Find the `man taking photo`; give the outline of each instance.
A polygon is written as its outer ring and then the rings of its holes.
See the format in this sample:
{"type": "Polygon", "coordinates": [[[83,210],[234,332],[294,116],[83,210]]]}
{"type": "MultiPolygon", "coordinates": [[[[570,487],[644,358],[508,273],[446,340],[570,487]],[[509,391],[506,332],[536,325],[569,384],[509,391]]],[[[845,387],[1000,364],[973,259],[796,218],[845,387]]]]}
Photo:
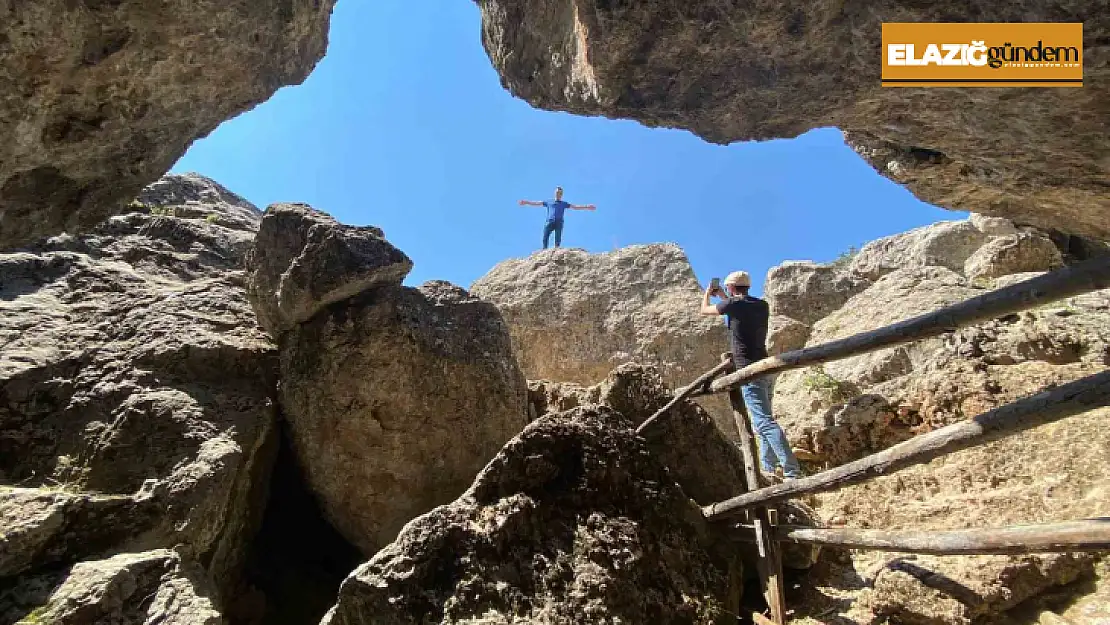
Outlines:
{"type": "MultiPolygon", "coordinates": [[[[769,306],[767,302],[749,294],[751,282],[748,272],[736,271],[726,277],[723,289],[712,284],[705,292],[700,312],[704,315],[726,316],[728,324],[733,361],[737,370],[768,356],[765,345],[769,318],[769,306]],[[714,305],[710,300],[715,294],[723,300],[714,305]]],[[[768,477],[775,476],[776,467],[782,466],[785,479],[802,478],[801,468],[780,425],[772,417],[769,380],[765,377],[755,379],[741,386],[741,393],[758,440],[761,470],[768,477]]]]}

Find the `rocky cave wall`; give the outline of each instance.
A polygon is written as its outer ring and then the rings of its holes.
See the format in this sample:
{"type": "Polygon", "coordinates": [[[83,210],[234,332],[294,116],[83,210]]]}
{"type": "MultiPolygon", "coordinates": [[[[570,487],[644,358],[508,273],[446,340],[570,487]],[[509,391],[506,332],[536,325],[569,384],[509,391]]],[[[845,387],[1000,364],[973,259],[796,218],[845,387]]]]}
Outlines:
{"type": "Polygon", "coordinates": [[[328,23],[335,0],[258,0],[145,2],[140,0],[87,1],[39,0],[32,2],[0,2],[0,135],[6,139],[0,143],[0,249],[7,249],[65,231],[72,233],[94,226],[111,214],[127,211],[125,204],[169,169],[195,139],[210,133],[219,123],[268,99],[280,86],[301,83],[326,51],[328,23]]]}
{"type": "Polygon", "coordinates": [[[214,182],[198,176],[168,176],[143,192],[144,201],[82,234],[47,238],[19,252],[0,254],[0,622],[13,622],[31,615],[43,622],[144,622],[168,617],[171,622],[216,623],[224,601],[236,592],[249,540],[257,530],[277,440],[276,395],[277,351],[257,324],[246,297],[241,264],[261,217],[256,208],[214,182]]]}

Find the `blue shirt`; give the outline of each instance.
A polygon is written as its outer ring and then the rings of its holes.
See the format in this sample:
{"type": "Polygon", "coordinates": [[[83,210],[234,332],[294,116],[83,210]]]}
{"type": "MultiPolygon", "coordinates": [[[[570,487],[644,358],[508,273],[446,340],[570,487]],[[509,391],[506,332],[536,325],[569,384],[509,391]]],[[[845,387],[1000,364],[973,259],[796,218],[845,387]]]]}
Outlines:
{"type": "Polygon", "coordinates": [[[547,209],[547,222],[562,222],[564,217],[564,212],[570,205],[569,203],[562,200],[550,200],[542,202],[547,209]]]}

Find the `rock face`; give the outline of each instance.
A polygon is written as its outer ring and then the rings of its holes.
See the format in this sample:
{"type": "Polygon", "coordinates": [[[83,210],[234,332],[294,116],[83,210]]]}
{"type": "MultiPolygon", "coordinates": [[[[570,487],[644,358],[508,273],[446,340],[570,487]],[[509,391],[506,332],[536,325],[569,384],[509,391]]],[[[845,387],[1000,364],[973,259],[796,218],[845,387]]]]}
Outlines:
{"type": "Polygon", "coordinates": [[[0,149],[0,250],[26,244],[44,236],[88,228],[113,213],[124,212],[127,201],[172,166],[193,140],[211,132],[219,123],[262,102],[282,86],[301,82],[325,53],[328,23],[334,0],[241,1],[199,4],[182,0],[155,3],[44,1],[0,4],[0,135],[9,138],[0,149]]]}
{"type": "MultiPolygon", "coordinates": [[[[538,252],[526,258],[503,261],[471,286],[472,293],[495,304],[510,326],[514,353],[527,378],[590,384],[605,378],[612,368],[627,361],[656,365],[662,372],[667,383],[675,387],[684,385],[718,364],[721,353],[728,350],[727,330],[722,320],[698,315],[701,291],[685,253],[674,244],[635,245],[609,253],[591,254],[579,249],[560,248],[538,252]]],[[[720,399],[705,403],[725,433],[734,432],[729,413],[720,399]]]]}
{"type": "Polygon", "coordinates": [[[895,270],[931,267],[944,267],[960,273],[967,259],[991,238],[969,220],[950,222],[942,222],[893,236],[881,238],[866,245],[851,260],[848,272],[874,281],[895,270]]]}
{"type": "Polygon", "coordinates": [[[972,280],[997,278],[1018,273],[1047,270],[1063,266],[1063,259],[1059,250],[1047,237],[1031,234],[1018,234],[995,239],[981,248],[972,256],[967,259],[963,272],[972,280]]]}
{"type": "Polygon", "coordinates": [[[280,336],[281,405],[299,463],[328,520],[348,539],[369,555],[392,540],[406,521],[460,495],[485,463],[527,423],[527,386],[512,356],[509,330],[495,307],[446,282],[430,282],[417,289],[399,286],[411,265],[406,257],[381,238],[381,230],[341,226],[325,214],[302,206],[277,205],[267,210],[249,261],[251,302],[280,336]]]}
{"type": "Polygon", "coordinates": [[[63,574],[49,573],[23,580],[0,598],[0,619],[7,623],[49,623],[59,625],[80,625],[91,623],[162,625],[222,625],[226,622],[214,605],[211,596],[213,592],[202,570],[183,561],[178,554],[168,550],[157,550],[138,554],[126,553],[102,560],[79,563],[63,574]]]}
{"type": "Polygon", "coordinates": [[[629,429],[631,423],[605,408],[580,408],[538,419],[505,446],[460,498],[408,523],[398,538],[358,569],[342,584],[338,603],[323,621],[329,625],[426,623],[433,622],[528,622],[731,623],[739,609],[741,564],[737,549],[717,549],[720,539],[657,459],[629,429]]]}
{"type": "Polygon", "coordinates": [[[378,228],[343,226],[329,216],[302,204],[276,204],[268,209],[247,263],[251,270],[249,278],[250,292],[261,326],[275,336],[310,318],[325,307],[379,285],[399,285],[412,267],[411,260],[385,240],[383,232],[378,228]]]}
{"type": "MultiPolygon", "coordinates": [[[[685,402],[675,408],[658,422],[658,426],[644,433],[649,449],[669,468],[677,482],[689,496],[702,506],[746,492],[742,457],[737,448],[718,429],[709,415],[697,404],[685,402]]],[[[589,387],[568,383],[529,381],[530,410],[533,415],[540,416],[590,405],[602,405],[615,410],[637,426],[669,402],[674,395],[666,387],[658,370],[653,367],[629,363],[616,368],[599,384],[589,387]]]]}
{"type": "MultiPolygon", "coordinates": [[[[15,588],[38,589],[52,602],[35,604],[60,622],[77,622],[76,612],[101,614],[85,622],[107,622],[114,610],[148,609],[151,622],[184,622],[176,616],[155,620],[157,610],[207,611],[173,602],[174,571],[205,565],[199,575],[221,593],[234,585],[261,504],[275,436],[276,351],[254,321],[239,268],[259,217],[258,212],[218,185],[198,176],[168,176],[151,189],[148,198],[198,198],[190,203],[137,206],[137,212],[116,216],[81,236],[58,236],[0,258],[0,528],[0,572],[15,588]],[[57,590],[36,574],[81,562],[57,590]],[[167,211],[183,215],[217,214],[233,228],[191,217],[166,216],[167,211]],[[94,586],[119,604],[89,606],[94,586]],[[170,548],[177,554],[135,555],[146,551],[170,548]],[[143,599],[152,593],[161,598],[153,604],[143,599]]],[[[23,591],[6,593],[0,613],[10,614],[28,598],[23,591]]],[[[146,622],[137,616],[119,622],[146,622]]]]}
{"type": "MultiPolygon", "coordinates": [[[[676,406],[642,434],[648,448],[668,469],[674,480],[692,500],[703,506],[747,492],[742,455],[737,446],[724,435],[704,409],[688,400],[676,406]]],[[[615,410],[637,427],[673,398],[657,368],[629,363],[614,369],[601,383],[589,387],[568,383],[529,381],[530,413],[535,416],[598,405],[615,410]]],[[[817,562],[820,550],[812,545],[783,544],[783,565],[789,569],[808,570],[817,562]]],[[[816,513],[800,502],[788,501],[779,509],[785,523],[814,526],[819,523],[816,513]]],[[[755,558],[748,559],[751,571],[756,570],[755,558]]]]}
{"type": "Polygon", "coordinates": [[[812,128],[835,126],[845,131],[847,142],[880,173],[906,186],[924,201],[954,209],[969,210],[1104,239],[1110,237],[1110,203],[1106,191],[1106,154],[1110,152],[1104,103],[1110,98],[1110,46],[1105,44],[1110,18],[1082,3],[954,2],[928,3],[900,1],[877,7],[826,1],[797,6],[766,0],[733,5],[712,1],[615,3],[598,0],[475,0],[481,10],[483,44],[504,85],[513,94],[540,108],[639,120],[646,125],[685,128],[714,143],[795,136],[812,128]],[[962,90],[881,88],[878,50],[883,22],[954,22],[1084,22],[1084,85],[1083,89],[962,90]]]}
{"type": "Polygon", "coordinates": [[[769,355],[777,355],[804,347],[811,331],[810,326],[784,315],[772,315],[768,324],[767,347],[769,355]]]}
{"type": "MultiPolygon", "coordinates": [[[[1110,368],[1110,292],[1097,292],[960,330],[951,335],[783,374],[775,381],[775,414],[796,446],[807,450],[819,466],[839,465],[930,430],[971,417],[1024,396],[1110,368]]],[[[843,490],[816,496],[816,509],[820,517],[853,526],[897,530],[961,529],[1068,520],[1098,516],[1110,503],[1105,487],[1105,450],[1110,448],[1110,436],[1102,425],[1110,412],[1103,408],[843,490]]],[[[812,572],[799,615],[812,614],[846,623],[874,623],[877,619],[933,625],[1019,622],[1011,610],[1024,600],[1091,576],[1092,557],[1088,554],[933,558],[855,552],[825,559],[812,572]],[[863,580],[854,588],[844,586],[844,579],[863,580]]],[[[963,243],[975,237],[959,224],[942,223],[865,246],[858,257],[836,269],[854,273],[868,285],[839,308],[811,325],[808,347],[882,326],[1021,280],[1061,264],[1060,252],[1042,247],[1049,240],[1035,231],[985,227],[975,218],[982,239],[978,249],[963,243]],[[1015,245],[1042,246],[1039,254],[1006,254],[1015,245]]]]}
{"type": "Polygon", "coordinates": [[[809,261],[789,261],[770,269],[764,291],[773,316],[782,316],[809,325],[838,309],[847,299],[867,286],[867,282],[851,272],[842,272],[838,266],[822,265],[809,261]]]}

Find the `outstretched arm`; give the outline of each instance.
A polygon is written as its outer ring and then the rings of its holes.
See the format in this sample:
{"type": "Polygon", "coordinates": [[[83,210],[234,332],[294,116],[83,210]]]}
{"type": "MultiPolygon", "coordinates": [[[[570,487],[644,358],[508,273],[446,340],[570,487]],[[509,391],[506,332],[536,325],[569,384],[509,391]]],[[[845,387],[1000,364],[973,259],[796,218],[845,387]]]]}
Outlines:
{"type": "Polygon", "coordinates": [[[545,204],[541,201],[520,200],[519,203],[520,206],[542,206],[545,204]]]}
{"type": "Polygon", "coordinates": [[[596,206],[592,204],[586,205],[570,205],[569,208],[577,210],[583,210],[592,211],[596,210],[596,206]]]}

